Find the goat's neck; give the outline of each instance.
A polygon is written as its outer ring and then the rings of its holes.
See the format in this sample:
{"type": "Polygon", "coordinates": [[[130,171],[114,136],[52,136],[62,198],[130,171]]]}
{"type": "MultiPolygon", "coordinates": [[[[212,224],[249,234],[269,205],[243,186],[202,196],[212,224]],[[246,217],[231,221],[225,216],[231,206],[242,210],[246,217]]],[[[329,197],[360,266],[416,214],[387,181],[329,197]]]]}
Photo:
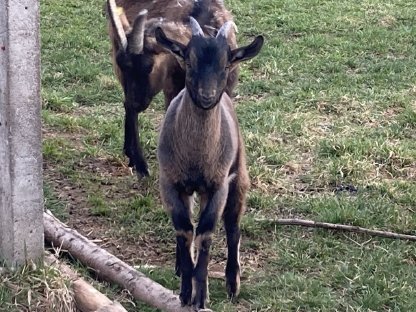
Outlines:
{"type": "Polygon", "coordinates": [[[194,104],[187,90],[185,92],[177,119],[177,130],[179,128],[185,139],[194,136],[201,139],[198,141],[203,145],[219,143],[218,142],[220,138],[221,126],[221,102],[219,103],[213,108],[209,110],[205,110],[198,107],[194,104]]]}

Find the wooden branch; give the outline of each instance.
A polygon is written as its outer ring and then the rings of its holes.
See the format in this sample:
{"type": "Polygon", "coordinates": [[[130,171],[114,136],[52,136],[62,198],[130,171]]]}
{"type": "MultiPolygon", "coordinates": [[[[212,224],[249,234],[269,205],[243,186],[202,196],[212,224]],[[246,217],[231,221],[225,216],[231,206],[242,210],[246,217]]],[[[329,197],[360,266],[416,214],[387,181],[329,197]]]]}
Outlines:
{"type": "Polygon", "coordinates": [[[182,307],[179,298],[170,290],[155,282],[103,249],[80,234],[76,231],[68,227],[57,219],[49,211],[44,213],[44,223],[45,239],[54,246],[67,251],[75,258],[85,265],[93,269],[100,277],[117,284],[126,289],[131,293],[133,297],[161,310],[168,312],[188,312],[195,311],[190,307],[182,307]]]}
{"type": "Polygon", "coordinates": [[[414,235],[402,234],[388,231],[374,230],[369,229],[357,226],[338,224],[329,223],[309,220],[299,219],[293,218],[295,219],[270,219],[272,220],[264,219],[256,219],[256,221],[263,222],[268,222],[279,225],[294,225],[298,226],[319,228],[335,230],[342,231],[346,231],[359,233],[366,234],[373,236],[377,236],[386,238],[407,240],[416,241],[416,236],[414,235]]]}
{"type": "Polygon", "coordinates": [[[59,261],[56,257],[49,253],[47,253],[44,258],[45,263],[50,266],[57,268],[62,275],[71,282],[71,287],[73,291],[77,309],[83,312],[100,312],[104,311],[111,312],[128,312],[120,303],[111,301],[109,298],[100,292],[90,284],[83,279],[67,265],[59,261]]]}

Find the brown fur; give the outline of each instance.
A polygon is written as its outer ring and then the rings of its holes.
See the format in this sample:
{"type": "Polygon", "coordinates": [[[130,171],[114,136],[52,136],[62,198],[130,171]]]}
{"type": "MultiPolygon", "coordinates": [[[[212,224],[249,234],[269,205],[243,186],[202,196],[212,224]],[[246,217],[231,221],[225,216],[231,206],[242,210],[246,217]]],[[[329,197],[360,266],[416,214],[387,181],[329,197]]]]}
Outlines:
{"type": "MultiPolygon", "coordinates": [[[[192,35],[187,23],[194,4],[194,0],[148,0],[144,1],[126,0],[116,0],[117,6],[122,7],[126,15],[128,22],[132,25],[138,13],[144,9],[148,9],[148,21],[146,24],[146,29],[153,29],[155,25],[160,26],[169,37],[186,45],[192,35]],[[159,18],[163,18],[162,22],[159,18]]],[[[152,31],[145,31],[144,45],[147,50],[157,54],[161,54],[159,63],[170,68],[161,74],[158,70],[154,69],[152,73],[153,81],[159,82],[154,86],[158,93],[166,82],[167,74],[176,68],[175,63],[177,62],[176,58],[157,44],[152,31]]],[[[211,1],[210,8],[214,14],[214,18],[209,22],[208,26],[218,29],[227,21],[233,20],[231,13],[221,4],[216,1],[211,1]]],[[[115,60],[117,52],[120,48],[116,33],[110,20],[108,23],[108,30],[112,46],[112,62],[114,71],[120,83],[123,84],[121,71],[115,60]]],[[[237,48],[235,32],[232,32],[229,37],[229,43],[231,48],[237,48]]],[[[227,89],[231,95],[236,83],[235,78],[230,82],[231,86],[227,89]]],[[[233,74],[235,77],[239,74],[237,68],[233,74]]],[[[207,27],[207,33],[209,32],[207,27]]]]}
{"type": "MultiPolygon", "coordinates": [[[[123,35],[123,30],[118,33],[110,17],[118,14],[107,12],[109,34],[112,45],[112,61],[114,71],[124,91],[125,121],[124,153],[129,157],[129,166],[134,168],[139,176],[145,176],[149,175],[147,163],[140,143],[137,119],[139,113],[147,109],[154,96],[163,90],[166,108],[177,94],[183,89],[185,82],[185,72],[183,63],[157,43],[155,39],[155,30],[158,26],[171,38],[185,45],[190,41],[191,31],[189,24],[190,14],[199,20],[207,33],[214,33],[227,21],[232,20],[232,16],[225,8],[221,0],[175,0],[117,0],[116,5],[123,8],[121,23],[127,36],[127,48],[125,52],[120,43],[126,41],[123,35]],[[139,14],[143,9],[147,10],[148,14],[139,14]],[[142,33],[138,29],[144,30],[142,43],[140,39],[142,33]],[[124,73],[119,66],[127,68],[124,73]],[[146,21],[144,25],[140,21],[146,21]],[[140,25],[137,29],[135,25],[140,25]],[[134,72],[130,69],[134,67],[134,72]]],[[[234,68],[229,75],[225,92],[231,95],[237,83],[238,73],[238,68],[234,68]]],[[[228,40],[231,48],[237,47],[234,29],[230,34],[228,40]]],[[[108,7],[115,7],[113,3],[108,2],[108,7]]]]}
{"type": "Polygon", "coordinates": [[[242,164],[238,169],[242,175],[239,180],[248,186],[248,176],[245,169],[244,148],[235,113],[233,103],[225,93],[220,103],[210,111],[202,111],[193,104],[186,91],[182,91],[171,103],[173,107],[168,110],[163,127],[170,130],[162,131],[159,141],[162,151],[159,155],[164,177],[174,184],[187,179],[197,179],[198,176],[188,176],[188,168],[192,166],[200,169],[195,174],[203,173],[204,177],[213,185],[220,185],[229,176],[231,167],[235,161],[242,164]]]}
{"type": "MultiPolygon", "coordinates": [[[[187,216],[193,212],[190,204],[193,192],[197,192],[200,196],[199,227],[204,218],[203,214],[209,205],[215,209],[216,219],[223,217],[228,231],[230,226],[238,229],[241,217],[244,213],[246,193],[249,187],[249,180],[246,164],[244,147],[233,104],[225,91],[220,101],[213,109],[206,111],[202,110],[194,105],[186,89],[173,100],[167,112],[162,128],[159,140],[158,156],[160,167],[160,188],[162,200],[166,209],[173,215],[174,225],[177,230],[181,227],[175,216],[179,210],[185,209],[187,216]],[[184,205],[182,209],[177,197],[184,205]]],[[[203,308],[209,296],[207,276],[204,269],[192,277],[192,301],[199,308],[203,308]]],[[[209,247],[212,243],[213,227],[209,230],[196,235],[195,243],[197,252],[196,259],[198,265],[201,258],[200,253],[209,254],[209,247]]],[[[182,274],[181,299],[183,304],[190,304],[187,294],[190,275],[184,273],[194,268],[183,268],[177,244],[177,258],[176,271],[178,275],[182,274]]],[[[240,268],[238,263],[236,275],[227,276],[227,291],[230,297],[238,296],[240,284],[240,268]]],[[[228,232],[227,240],[232,237],[234,232],[228,232]]],[[[193,249],[189,253],[194,264],[193,249]]],[[[226,241],[235,245],[235,241],[226,241]]]]}
{"type": "MultiPolygon", "coordinates": [[[[162,17],[169,21],[186,23],[192,11],[194,4],[194,0],[116,0],[117,6],[124,8],[127,18],[131,24],[141,10],[146,9],[148,10],[148,19],[162,17]]],[[[214,25],[210,24],[212,26],[217,28],[223,24],[226,20],[233,20],[230,12],[225,9],[221,1],[211,1],[209,8],[214,14],[214,25]],[[215,23],[220,23],[216,27],[215,23]]]]}
{"type": "MultiPolygon", "coordinates": [[[[160,166],[160,181],[174,185],[188,180],[196,181],[202,176],[207,182],[207,187],[216,189],[225,181],[235,183],[238,187],[238,199],[241,210],[237,212],[239,219],[244,212],[246,193],[249,187],[249,178],[246,166],[244,143],[239,129],[233,103],[225,92],[220,102],[216,107],[208,111],[202,111],[193,104],[185,89],[173,100],[166,116],[159,140],[160,151],[158,155],[160,166]],[[190,173],[190,167],[199,169],[190,173]]],[[[200,209],[200,215],[207,202],[207,189],[202,188],[195,190],[187,190],[187,193],[198,192],[201,198],[200,209]]],[[[219,216],[221,216],[224,207],[220,207],[219,216]]],[[[162,189],[162,200],[164,194],[162,189]]]]}

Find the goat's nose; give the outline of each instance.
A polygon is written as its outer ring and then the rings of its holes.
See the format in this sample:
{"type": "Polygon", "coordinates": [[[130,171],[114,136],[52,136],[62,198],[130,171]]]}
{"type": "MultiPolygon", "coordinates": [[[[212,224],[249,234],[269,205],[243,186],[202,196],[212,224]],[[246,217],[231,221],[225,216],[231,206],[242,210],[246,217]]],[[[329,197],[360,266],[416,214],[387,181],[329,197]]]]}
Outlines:
{"type": "Polygon", "coordinates": [[[215,89],[209,90],[203,89],[199,89],[198,92],[201,98],[206,99],[213,99],[216,95],[216,91],[215,89]]]}

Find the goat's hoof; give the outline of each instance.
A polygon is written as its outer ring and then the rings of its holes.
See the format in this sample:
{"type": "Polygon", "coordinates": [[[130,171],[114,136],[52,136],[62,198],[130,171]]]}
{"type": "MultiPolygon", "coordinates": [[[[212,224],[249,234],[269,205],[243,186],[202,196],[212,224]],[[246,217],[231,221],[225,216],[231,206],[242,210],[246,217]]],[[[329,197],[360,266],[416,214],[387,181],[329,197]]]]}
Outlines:
{"type": "Polygon", "coordinates": [[[129,173],[132,177],[134,174],[133,169],[135,168],[131,167],[128,167],[129,171],[129,173]]]}
{"type": "Polygon", "coordinates": [[[179,296],[181,303],[182,307],[186,306],[190,306],[191,305],[191,301],[192,291],[190,288],[190,290],[182,291],[179,296]]]}
{"type": "Polygon", "coordinates": [[[150,176],[149,170],[147,168],[140,170],[135,170],[135,167],[128,166],[129,174],[129,175],[134,176],[135,172],[139,181],[143,178],[150,176]]]}
{"type": "Polygon", "coordinates": [[[181,306],[183,307],[192,305],[191,304],[191,298],[185,298],[180,295],[179,298],[180,298],[181,306]]]}
{"type": "Polygon", "coordinates": [[[193,306],[196,311],[203,311],[206,309],[205,306],[206,301],[208,301],[207,298],[207,292],[202,288],[197,286],[192,303],[193,306]]]}
{"type": "Polygon", "coordinates": [[[136,173],[139,181],[142,179],[150,176],[150,172],[149,172],[148,168],[142,168],[140,169],[136,169],[136,173]]]}
{"type": "Polygon", "coordinates": [[[235,282],[236,281],[232,282],[227,281],[226,286],[228,297],[230,301],[234,303],[235,301],[236,303],[237,299],[239,292],[239,283],[235,282]]]}

